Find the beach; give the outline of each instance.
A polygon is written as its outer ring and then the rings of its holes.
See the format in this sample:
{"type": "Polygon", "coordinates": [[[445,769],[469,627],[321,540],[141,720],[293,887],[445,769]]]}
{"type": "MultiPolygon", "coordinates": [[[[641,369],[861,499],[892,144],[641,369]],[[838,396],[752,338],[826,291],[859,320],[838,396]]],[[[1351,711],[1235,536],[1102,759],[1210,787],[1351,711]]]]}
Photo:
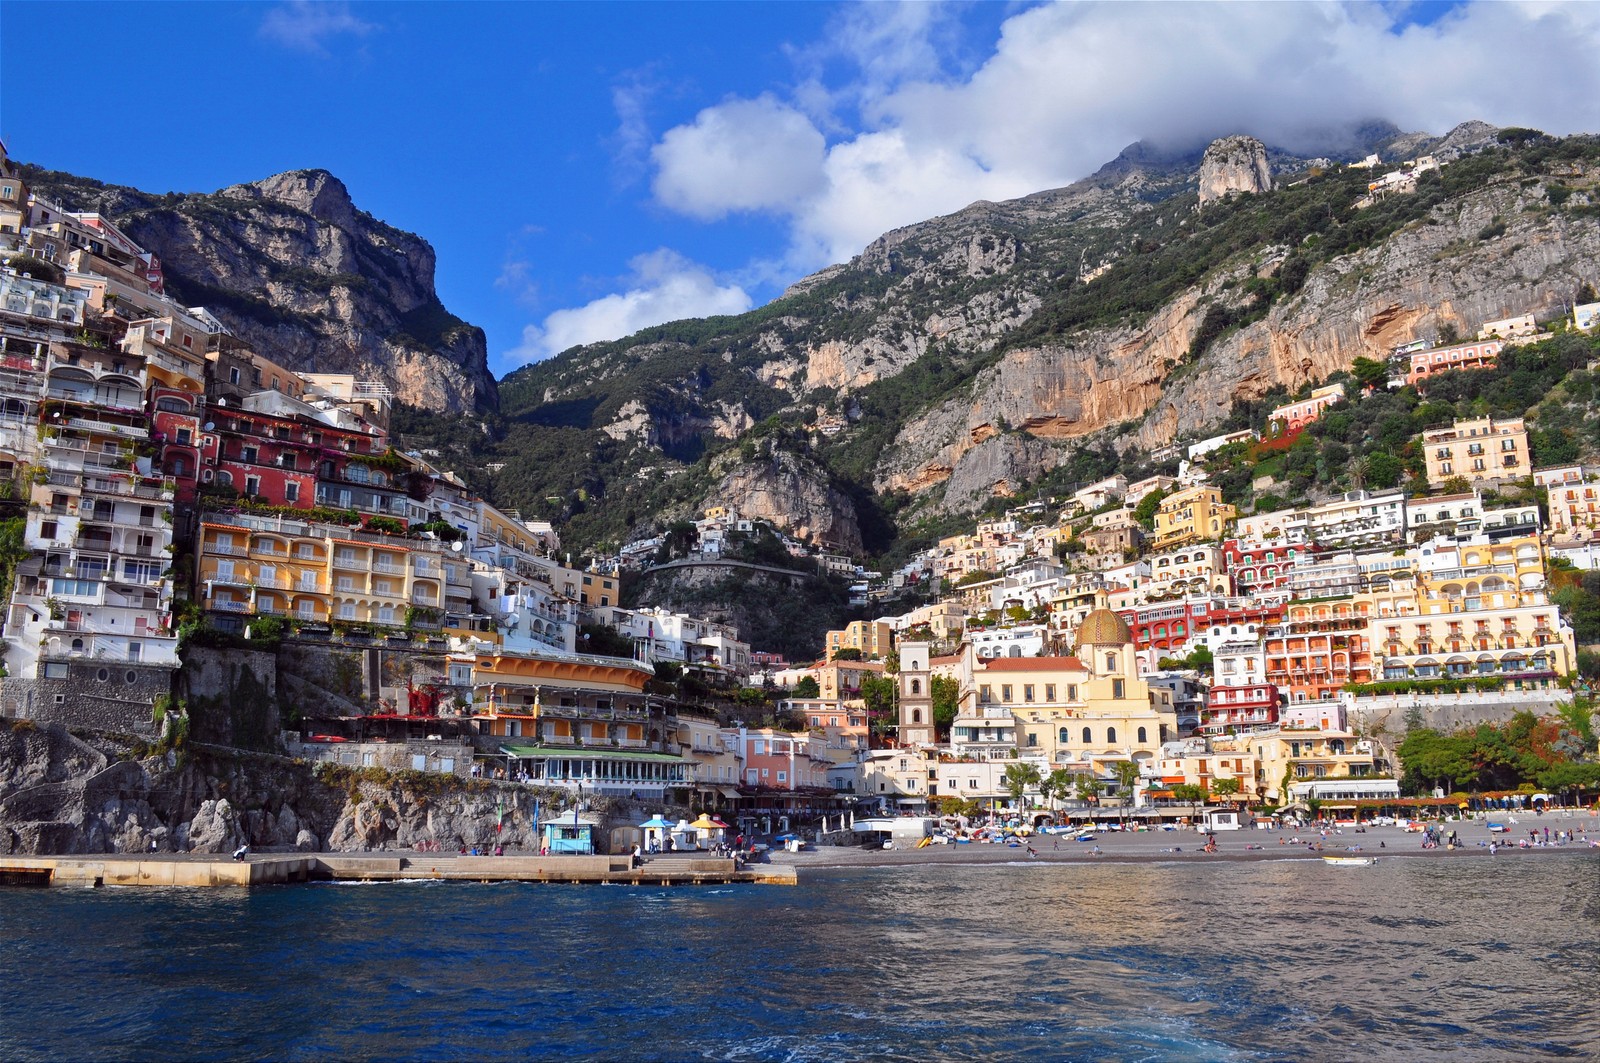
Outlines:
{"type": "Polygon", "coordinates": [[[1097,832],[1092,841],[1076,841],[1073,835],[1035,835],[1019,846],[989,843],[933,844],[921,849],[873,849],[839,846],[809,846],[800,852],[774,851],[769,859],[803,868],[888,867],[921,865],[1006,864],[1021,861],[1045,863],[1217,862],[1222,861],[1308,860],[1334,855],[1446,859],[1488,856],[1491,838],[1496,844],[1496,858],[1518,858],[1559,853],[1591,853],[1599,857],[1600,827],[1600,815],[1552,812],[1541,816],[1529,813],[1444,823],[1442,832],[1456,831],[1462,847],[1450,851],[1443,845],[1424,849],[1424,835],[1393,826],[1342,827],[1322,833],[1317,827],[1279,830],[1245,829],[1215,833],[1217,853],[1205,853],[1206,835],[1194,829],[1097,832]],[[1556,831],[1576,832],[1580,839],[1555,845],[1556,831]],[[1519,849],[1518,841],[1532,841],[1531,830],[1538,830],[1541,844],[1519,849]],[[1508,833],[1490,833],[1488,822],[1505,823],[1508,833]],[[1549,828],[1551,844],[1543,845],[1545,828],[1549,828]],[[1031,845],[1036,855],[1030,855],[1025,845],[1031,845]]]}

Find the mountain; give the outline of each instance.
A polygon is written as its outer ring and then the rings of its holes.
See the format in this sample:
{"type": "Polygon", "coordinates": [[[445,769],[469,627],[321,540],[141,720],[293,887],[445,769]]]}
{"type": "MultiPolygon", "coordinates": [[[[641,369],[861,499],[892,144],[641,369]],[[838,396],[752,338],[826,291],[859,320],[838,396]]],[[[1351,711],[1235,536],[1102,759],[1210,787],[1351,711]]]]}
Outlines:
{"type": "Polygon", "coordinates": [[[427,241],[388,225],[357,209],[342,181],[323,170],[294,171],[207,194],[154,194],[33,167],[22,168],[35,192],[71,210],[102,212],[162,261],[169,291],[186,304],[204,306],[261,353],[294,370],[350,373],[388,383],[402,403],[441,412],[491,411],[498,406],[497,388],[487,366],[484,332],[450,314],[434,289],[435,255],[427,241]]]}
{"type": "Polygon", "coordinates": [[[1029,487],[1095,476],[1175,441],[1197,438],[1271,396],[1292,393],[1406,340],[1473,333],[1484,321],[1528,312],[1556,315],[1600,259],[1594,188],[1600,172],[1600,140],[1464,124],[1442,138],[1375,125],[1341,157],[1380,153],[1387,163],[1371,171],[1255,145],[1214,170],[1206,204],[1199,206],[1203,152],[1170,153],[1136,144],[1085,181],[1003,203],[985,202],[883,235],[854,259],[799,281],[776,301],[744,315],[672,322],[618,341],[579,347],[506,377],[492,460],[505,464],[492,483],[497,501],[564,521],[568,543],[614,543],[715,502],[808,530],[819,540],[877,555],[918,526],[931,527],[1029,487]],[[1403,160],[1431,153],[1444,167],[1417,175],[1414,190],[1369,196],[1368,185],[1403,160]]]}

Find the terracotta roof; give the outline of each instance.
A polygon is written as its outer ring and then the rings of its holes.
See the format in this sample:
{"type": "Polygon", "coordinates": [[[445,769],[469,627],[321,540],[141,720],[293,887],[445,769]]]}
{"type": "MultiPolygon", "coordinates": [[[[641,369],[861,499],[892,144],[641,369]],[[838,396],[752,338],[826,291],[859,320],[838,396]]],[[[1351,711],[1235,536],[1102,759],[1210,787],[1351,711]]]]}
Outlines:
{"type": "Polygon", "coordinates": [[[961,659],[961,654],[952,654],[950,655],[939,656],[930,658],[930,665],[941,664],[952,664],[959,663],[961,659]]]}
{"type": "Polygon", "coordinates": [[[1086,667],[1077,657],[1071,656],[1044,657],[994,658],[980,661],[986,671],[1051,671],[1072,670],[1087,671],[1086,667]]]}

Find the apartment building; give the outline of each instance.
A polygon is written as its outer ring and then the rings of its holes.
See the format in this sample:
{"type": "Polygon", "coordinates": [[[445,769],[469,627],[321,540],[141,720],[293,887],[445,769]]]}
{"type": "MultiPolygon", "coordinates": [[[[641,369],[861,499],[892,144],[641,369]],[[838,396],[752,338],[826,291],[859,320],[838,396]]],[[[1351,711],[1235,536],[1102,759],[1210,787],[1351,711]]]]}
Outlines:
{"type": "Polygon", "coordinates": [[[1277,425],[1283,433],[1293,433],[1303,430],[1306,426],[1318,419],[1323,411],[1344,398],[1343,385],[1332,384],[1315,388],[1308,397],[1282,405],[1272,410],[1268,416],[1268,425],[1277,425]]]}
{"type": "Polygon", "coordinates": [[[1472,483],[1522,478],[1530,473],[1528,440],[1524,422],[1521,418],[1511,419],[1480,418],[1455,421],[1451,427],[1431,430],[1422,434],[1427,480],[1430,486],[1437,487],[1456,477],[1472,483]]]}
{"type": "Polygon", "coordinates": [[[1545,488],[1552,537],[1562,540],[1594,540],[1600,530],[1600,471],[1578,465],[1535,471],[1535,482],[1545,488]]]}
{"type": "Polygon", "coordinates": [[[1487,368],[1495,365],[1504,343],[1498,338],[1411,352],[1407,356],[1408,366],[1405,378],[1405,383],[1424,391],[1428,377],[1449,371],[1487,368]]]}
{"type": "Polygon", "coordinates": [[[1237,515],[1236,507],[1222,502],[1222,492],[1217,488],[1207,485],[1186,488],[1163,498],[1155,514],[1153,546],[1159,551],[1195,543],[1221,539],[1225,528],[1237,515]]]}
{"type": "Polygon", "coordinates": [[[863,659],[883,659],[893,650],[894,626],[886,620],[869,621],[859,620],[850,623],[842,630],[828,631],[825,636],[826,657],[831,660],[843,649],[857,650],[863,659]]]}

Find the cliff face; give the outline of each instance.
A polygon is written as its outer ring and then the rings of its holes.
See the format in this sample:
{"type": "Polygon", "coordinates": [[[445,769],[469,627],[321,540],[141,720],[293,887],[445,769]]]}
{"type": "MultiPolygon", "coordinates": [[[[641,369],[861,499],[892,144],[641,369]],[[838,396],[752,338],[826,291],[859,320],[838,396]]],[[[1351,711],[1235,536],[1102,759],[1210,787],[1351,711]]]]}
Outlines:
{"type": "Polygon", "coordinates": [[[1256,138],[1247,136],[1231,136],[1214,141],[1205,151],[1199,171],[1198,188],[1199,204],[1204,206],[1233,192],[1252,194],[1269,191],[1273,184],[1265,144],[1256,138]]]}
{"type": "Polygon", "coordinates": [[[497,387],[487,367],[485,334],[447,312],[434,289],[435,255],[427,241],[387,225],[356,208],[342,182],[324,170],[293,171],[212,193],[156,196],[133,189],[99,185],[61,174],[31,173],[37,191],[69,208],[104,212],[162,260],[170,292],[188,305],[205,306],[239,337],[270,358],[298,371],[347,372],[389,384],[400,401],[430,410],[459,412],[497,408],[497,387]]]}
{"type": "MultiPolygon", "coordinates": [[[[770,306],[736,317],[670,323],[613,343],[592,345],[518,372],[502,383],[508,411],[524,425],[548,425],[596,442],[584,479],[565,469],[566,482],[581,485],[585,510],[567,529],[573,541],[622,541],[660,512],[664,485],[681,482],[680,510],[698,503],[728,468],[717,463],[780,423],[793,445],[852,501],[869,552],[886,547],[873,505],[906,517],[972,511],[1070,459],[1084,445],[1147,449],[1209,432],[1237,403],[1323,379],[1362,356],[1382,359],[1397,342],[1473,333],[1486,320],[1532,311],[1553,314],[1590,271],[1600,233],[1591,204],[1600,199],[1600,151],[1593,136],[1536,146],[1500,143],[1494,127],[1468,122],[1441,138],[1375,125],[1332,154],[1351,162],[1375,151],[1389,164],[1430,154],[1447,166],[1420,176],[1414,192],[1369,196],[1370,172],[1277,151],[1250,137],[1231,137],[1186,156],[1135,145],[1084,182],[1002,203],[977,202],[953,214],[886,233],[853,259],[798,282],[770,306]]],[[[744,508],[741,498],[792,527],[829,528],[811,495],[802,521],[745,477],[710,497],[744,508]]],[[[521,472],[505,502],[536,512],[563,486],[521,472]]],[[[531,427],[497,455],[510,465],[542,428],[531,427]]]]}
{"type": "Polygon", "coordinates": [[[501,844],[524,849],[537,848],[536,801],[551,809],[556,795],[518,787],[439,776],[415,785],[348,771],[322,776],[284,757],[200,749],[130,759],[131,749],[111,739],[82,740],[57,727],[0,728],[0,844],[17,853],[57,854],[161,851],[228,852],[244,843],[259,848],[341,851],[413,847],[424,840],[448,847],[501,844]]]}
{"type": "Polygon", "coordinates": [[[862,551],[862,540],[854,505],[848,497],[830,485],[827,472],[808,458],[778,449],[767,456],[744,462],[731,455],[715,464],[713,472],[721,476],[716,486],[703,500],[700,509],[713,505],[731,505],[742,517],[766,520],[798,537],[856,556],[862,551]]]}

